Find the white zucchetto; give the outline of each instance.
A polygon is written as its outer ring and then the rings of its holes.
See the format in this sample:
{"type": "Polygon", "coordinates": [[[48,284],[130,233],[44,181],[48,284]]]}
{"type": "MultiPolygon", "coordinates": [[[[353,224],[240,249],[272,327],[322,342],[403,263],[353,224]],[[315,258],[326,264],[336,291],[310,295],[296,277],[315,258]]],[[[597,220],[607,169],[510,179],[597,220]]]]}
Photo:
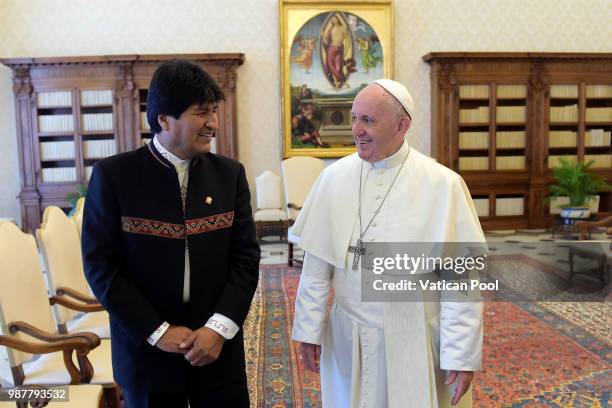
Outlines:
{"type": "Polygon", "coordinates": [[[393,80],[387,79],[381,79],[370,82],[379,85],[392,95],[397,101],[401,104],[408,114],[411,120],[415,117],[413,115],[414,111],[414,101],[412,96],[406,87],[400,83],[393,80]]]}

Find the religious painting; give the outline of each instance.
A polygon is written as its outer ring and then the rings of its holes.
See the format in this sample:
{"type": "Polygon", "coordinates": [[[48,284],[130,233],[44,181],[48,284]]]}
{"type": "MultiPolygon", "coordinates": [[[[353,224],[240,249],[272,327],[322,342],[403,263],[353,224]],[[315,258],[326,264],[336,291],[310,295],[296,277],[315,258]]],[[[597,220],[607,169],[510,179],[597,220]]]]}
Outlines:
{"type": "Polygon", "coordinates": [[[355,152],[355,145],[352,136],[351,106],[356,94],[371,81],[382,78],[393,78],[393,13],[391,0],[356,1],[352,0],[321,1],[303,0],[280,0],[282,93],[283,157],[303,156],[322,157],[341,157],[355,152]]]}

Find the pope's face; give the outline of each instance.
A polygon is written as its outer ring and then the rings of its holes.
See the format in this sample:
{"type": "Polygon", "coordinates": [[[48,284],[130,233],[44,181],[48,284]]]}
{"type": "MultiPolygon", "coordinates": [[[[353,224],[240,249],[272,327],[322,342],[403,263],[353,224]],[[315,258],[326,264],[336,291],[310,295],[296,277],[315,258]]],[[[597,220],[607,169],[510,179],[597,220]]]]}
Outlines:
{"type": "Polygon", "coordinates": [[[371,163],[382,160],[392,155],[400,148],[404,138],[404,134],[400,129],[400,120],[395,112],[386,92],[383,88],[375,84],[370,84],[357,95],[354,101],[352,111],[352,134],[360,158],[371,163]]]}

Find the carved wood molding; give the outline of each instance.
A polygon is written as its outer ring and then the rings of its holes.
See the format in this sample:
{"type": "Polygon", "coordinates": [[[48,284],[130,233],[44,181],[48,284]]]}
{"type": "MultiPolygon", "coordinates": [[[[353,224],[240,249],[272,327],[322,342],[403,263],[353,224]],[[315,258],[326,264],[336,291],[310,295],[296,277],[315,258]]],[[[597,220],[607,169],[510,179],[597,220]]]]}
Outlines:
{"type": "Polygon", "coordinates": [[[146,55],[121,55],[99,56],[59,57],[27,58],[14,58],[0,59],[0,62],[14,69],[17,66],[38,66],[61,65],[77,65],[90,64],[94,65],[143,62],[155,64],[174,59],[188,59],[197,62],[212,64],[219,64],[230,63],[235,66],[241,65],[244,61],[244,54],[240,53],[209,53],[205,54],[168,54],[146,55]]]}
{"type": "Polygon", "coordinates": [[[32,93],[33,89],[31,82],[30,73],[30,67],[26,65],[18,65],[13,68],[13,91],[17,97],[27,97],[29,98],[32,93]]]}
{"type": "Polygon", "coordinates": [[[546,78],[546,68],[541,62],[537,62],[532,65],[530,72],[531,76],[530,81],[531,86],[536,89],[545,89],[548,84],[546,78]]]}
{"type": "Polygon", "coordinates": [[[456,89],[457,82],[454,65],[452,62],[446,62],[441,64],[439,74],[439,86],[441,90],[448,91],[452,91],[456,89]]]}
{"type": "Polygon", "coordinates": [[[220,78],[219,84],[223,89],[227,89],[231,91],[232,92],[234,92],[236,88],[236,83],[237,75],[234,69],[227,69],[223,71],[225,75],[220,78]]]}
{"type": "Polygon", "coordinates": [[[426,62],[437,60],[456,61],[483,60],[524,60],[528,59],[534,61],[539,60],[543,62],[550,61],[556,62],[565,61],[590,60],[608,60],[612,59],[612,53],[574,53],[520,52],[431,52],[421,58],[426,62]]]}
{"type": "Polygon", "coordinates": [[[119,69],[121,73],[121,78],[120,87],[116,91],[116,97],[129,97],[133,95],[134,88],[135,88],[133,80],[133,64],[129,63],[121,64],[119,65],[119,69]]]}

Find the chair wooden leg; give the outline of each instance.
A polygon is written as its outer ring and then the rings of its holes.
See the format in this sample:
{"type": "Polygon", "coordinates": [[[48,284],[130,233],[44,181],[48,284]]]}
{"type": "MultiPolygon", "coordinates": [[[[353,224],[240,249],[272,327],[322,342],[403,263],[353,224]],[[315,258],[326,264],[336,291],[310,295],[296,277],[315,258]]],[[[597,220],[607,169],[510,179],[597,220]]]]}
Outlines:
{"type": "Polygon", "coordinates": [[[290,241],[288,244],[288,266],[291,267],[293,266],[293,245],[290,241]]]}
{"type": "Polygon", "coordinates": [[[285,238],[287,241],[288,243],[288,230],[290,225],[290,221],[289,220],[285,220],[285,231],[284,229],[285,238]]]}
{"type": "Polygon", "coordinates": [[[118,385],[112,385],[114,386],[105,387],[103,390],[104,399],[106,403],[106,408],[119,408],[121,407],[119,387],[118,385]]]}

